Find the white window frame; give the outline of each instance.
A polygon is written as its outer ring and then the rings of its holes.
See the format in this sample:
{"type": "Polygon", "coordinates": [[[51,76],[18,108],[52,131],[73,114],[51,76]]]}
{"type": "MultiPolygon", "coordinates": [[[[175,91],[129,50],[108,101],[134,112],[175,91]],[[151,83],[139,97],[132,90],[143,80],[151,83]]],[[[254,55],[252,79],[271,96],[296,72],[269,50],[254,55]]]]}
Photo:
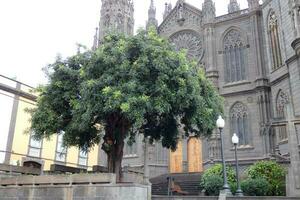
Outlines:
{"type": "Polygon", "coordinates": [[[57,139],[55,155],[55,159],[53,159],[57,162],[59,162],[66,163],[67,157],[67,148],[63,147],[63,140],[64,132],[62,131],[58,134],[57,139]]]}

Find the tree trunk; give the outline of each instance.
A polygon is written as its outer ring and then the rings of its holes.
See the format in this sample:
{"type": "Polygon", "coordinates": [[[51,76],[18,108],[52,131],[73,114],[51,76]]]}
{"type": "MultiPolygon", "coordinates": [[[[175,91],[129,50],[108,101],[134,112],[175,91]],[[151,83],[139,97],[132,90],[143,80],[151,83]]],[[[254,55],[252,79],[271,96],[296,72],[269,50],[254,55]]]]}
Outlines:
{"type": "Polygon", "coordinates": [[[114,173],[116,174],[117,182],[121,182],[122,180],[122,163],[123,155],[124,141],[127,133],[129,129],[127,125],[126,121],[121,118],[114,116],[113,115],[105,129],[105,131],[104,142],[102,146],[102,149],[106,152],[107,156],[108,173],[114,173]]]}
{"type": "Polygon", "coordinates": [[[122,166],[123,152],[124,144],[124,140],[123,140],[118,143],[117,143],[115,147],[116,147],[114,164],[116,176],[117,177],[117,181],[122,181],[122,166]]]}
{"type": "Polygon", "coordinates": [[[107,156],[107,164],[108,172],[110,173],[114,173],[114,155],[113,151],[109,151],[111,152],[106,152],[107,156]]]}
{"type": "Polygon", "coordinates": [[[122,180],[122,163],[123,155],[124,141],[122,141],[113,145],[113,150],[105,153],[107,153],[107,162],[108,172],[111,173],[115,173],[117,178],[117,182],[121,182],[122,180]]]}

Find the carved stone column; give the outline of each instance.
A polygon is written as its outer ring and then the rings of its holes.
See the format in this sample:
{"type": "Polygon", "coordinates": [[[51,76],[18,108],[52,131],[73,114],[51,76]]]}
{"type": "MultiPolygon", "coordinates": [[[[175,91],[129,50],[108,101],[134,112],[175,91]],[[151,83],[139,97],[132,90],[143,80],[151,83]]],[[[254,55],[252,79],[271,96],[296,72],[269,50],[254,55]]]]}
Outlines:
{"type": "Polygon", "coordinates": [[[269,92],[265,90],[262,90],[258,92],[257,103],[259,111],[259,116],[260,130],[260,134],[263,140],[263,146],[264,144],[263,153],[265,157],[267,157],[272,153],[272,149],[271,151],[272,145],[272,139],[273,141],[271,134],[271,122],[270,120],[271,116],[270,115],[271,111],[270,102],[270,97],[269,92]]]}
{"type": "Polygon", "coordinates": [[[216,59],[215,51],[216,53],[215,46],[214,29],[213,24],[208,24],[210,25],[205,25],[204,31],[205,37],[205,50],[206,48],[205,57],[205,63],[206,75],[209,80],[211,80],[215,87],[218,88],[218,82],[219,74],[218,70],[216,66],[216,59]]]}
{"type": "Polygon", "coordinates": [[[215,4],[210,0],[205,0],[202,7],[203,13],[203,18],[204,36],[205,40],[204,42],[205,52],[204,63],[206,71],[206,75],[208,79],[210,79],[217,89],[219,87],[218,84],[219,73],[216,65],[216,55],[214,31],[214,23],[216,14],[215,13],[215,4]]]}

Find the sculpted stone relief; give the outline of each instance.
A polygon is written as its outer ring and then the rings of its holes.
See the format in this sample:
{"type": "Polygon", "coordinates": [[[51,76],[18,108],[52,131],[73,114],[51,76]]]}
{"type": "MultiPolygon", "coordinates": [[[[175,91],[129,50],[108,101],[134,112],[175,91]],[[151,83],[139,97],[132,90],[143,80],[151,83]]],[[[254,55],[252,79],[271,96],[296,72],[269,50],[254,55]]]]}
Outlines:
{"type": "Polygon", "coordinates": [[[269,19],[269,24],[270,28],[273,28],[273,26],[277,26],[278,20],[276,15],[274,11],[273,10],[270,14],[269,19]]]}
{"type": "Polygon", "coordinates": [[[176,33],[169,38],[170,42],[174,44],[176,48],[177,51],[180,51],[182,49],[186,49],[187,51],[187,55],[189,59],[193,59],[199,62],[202,60],[204,54],[203,43],[201,38],[196,32],[185,30],[186,31],[181,31],[176,33]]]}
{"type": "Polygon", "coordinates": [[[284,115],[285,105],[289,103],[289,99],[286,93],[285,93],[281,90],[280,90],[277,96],[276,103],[277,111],[277,115],[279,115],[279,117],[284,117],[284,115]]]}

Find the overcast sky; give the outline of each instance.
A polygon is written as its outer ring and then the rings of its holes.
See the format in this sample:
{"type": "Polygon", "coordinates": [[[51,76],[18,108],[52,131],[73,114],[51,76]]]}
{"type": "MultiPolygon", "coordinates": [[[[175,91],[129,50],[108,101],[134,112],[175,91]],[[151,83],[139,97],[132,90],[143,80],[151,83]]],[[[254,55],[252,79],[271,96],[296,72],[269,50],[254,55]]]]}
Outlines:
{"type": "MultiPolygon", "coordinates": [[[[41,69],[49,63],[53,62],[55,57],[59,53],[64,57],[72,55],[76,52],[76,43],[81,43],[91,48],[95,28],[98,24],[100,17],[101,0],[0,0],[0,74],[6,75],[10,77],[17,77],[18,80],[33,86],[45,82],[44,76],[41,69]]],[[[135,4],[135,28],[144,26],[147,19],[147,11],[151,0],[134,0],[135,4]]],[[[157,8],[157,17],[161,23],[161,20],[165,2],[171,2],[174,6],[177,0],[154,0],[157,8]]],[[[215,0],[218,15],[226,14],[229,0],[215,0]]],[[[204,0],[185,0],[196,7],[200,8],[204,0]]],[[[247,0],[238,0],[242,8],[247,8],[247,0]]]]}

